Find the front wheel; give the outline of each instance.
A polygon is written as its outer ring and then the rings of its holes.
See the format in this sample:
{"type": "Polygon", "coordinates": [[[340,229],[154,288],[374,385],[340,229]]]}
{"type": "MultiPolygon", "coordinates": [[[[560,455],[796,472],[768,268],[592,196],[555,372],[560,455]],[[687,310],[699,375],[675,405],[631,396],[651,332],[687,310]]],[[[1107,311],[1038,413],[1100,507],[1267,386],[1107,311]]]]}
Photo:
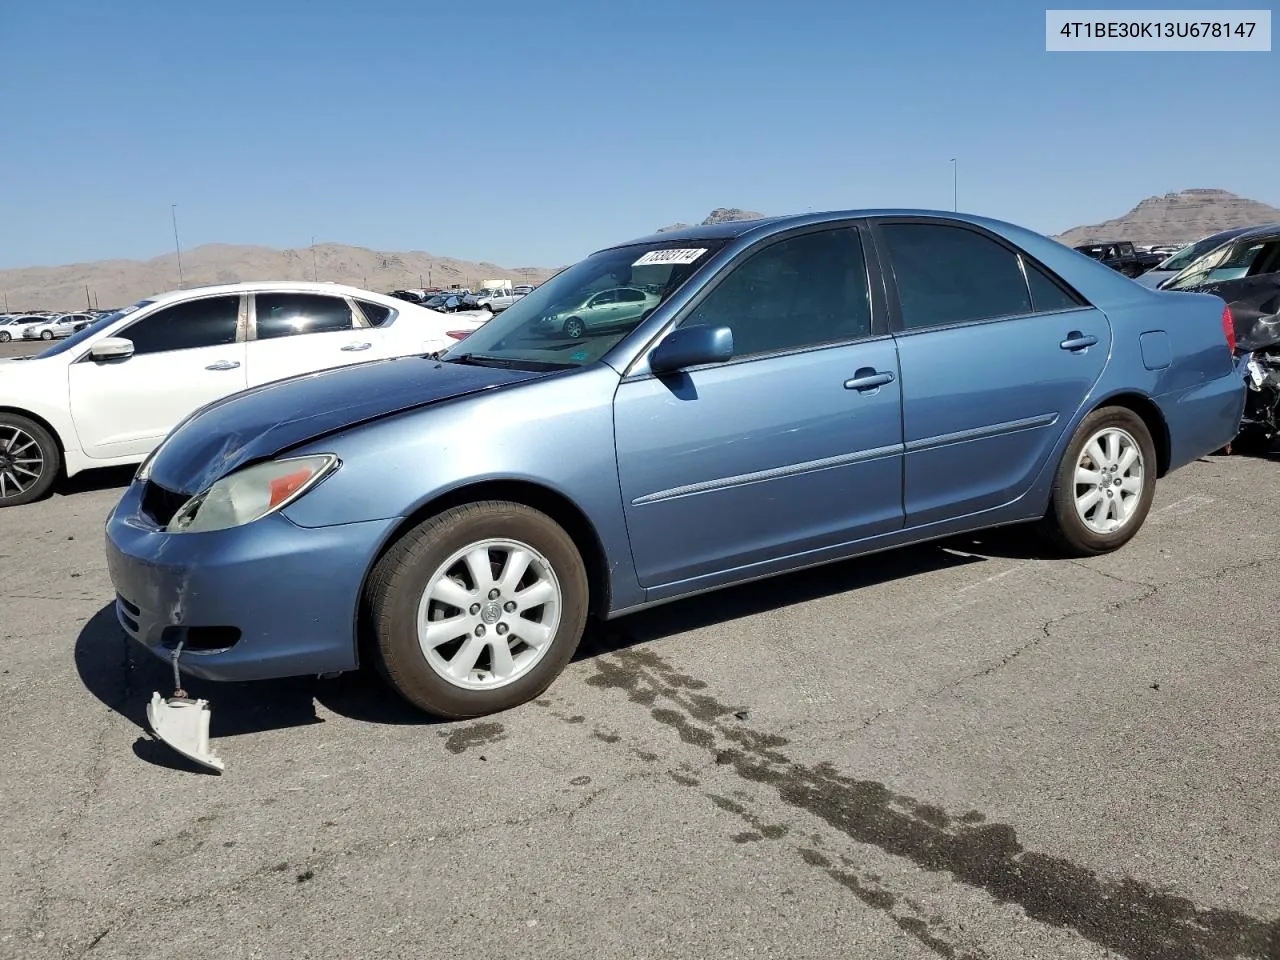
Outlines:
{"type": "Polygon", "coordinates": [[[1150,509],[1155,489],[1157,461],[1154,443],[1145,422],[1136,413],[1124,407],[1104,407],[1088,415],[1077,429],[1062,458],[1055,477],[1050,508],[1043,525],[1052,540],[1069,553],[1080,556],[1098,555],[1119,549],[1138,532],[1150,509]]]}
{"type": "Polygon", "coordinates": [[[585,324],[579,317],[570,317],[564,324],[563,331],[566,336],[572,339],[579,339],[584,335],[585,329],[585,324]]]}
{"type": "Polygon", "coordinates": [[[0,508],[25,504],[42,498],[53,485],[61,467],[61,451],[55,439],[38,423],[16,414],[0,413],[0,508]]]}
{"type": "Polygon", "coordinates": [[[563,670],[580,642],[588,610],[588,583],[584,563],[570,536],[547,515],[519,503],[486,501],[458,506],[429,519],[407,533],[377,564],[366,591],[365,607],[383,675],[406,700],[426,712],[448,719],[463,719],[509,709],[539,696],[563,670]]]}
{"type": "Polygon", "coordinates": [[[44,340],[49,341],[53,339],[53,332],[45,330],[41,334],[41,339],[44,340]]]}

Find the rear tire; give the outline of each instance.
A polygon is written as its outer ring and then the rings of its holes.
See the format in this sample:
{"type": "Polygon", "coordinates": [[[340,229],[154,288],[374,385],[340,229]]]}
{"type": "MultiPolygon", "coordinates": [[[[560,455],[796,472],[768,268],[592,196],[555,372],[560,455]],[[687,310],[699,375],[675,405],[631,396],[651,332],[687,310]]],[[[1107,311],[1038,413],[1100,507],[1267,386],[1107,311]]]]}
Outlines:
{"type": "Polygon", "coordinates": [[[1125,407],[1103,407],[1087,415],[1072,436],[1055,474],[1050,506],[1040,529],[1053,544],[1070,556],[1093,556],[1117,550],[1135,536],[1148,515],[1155,491],[1157,457],[1154,442],[1143,419],[1125,407]]]}
{"type": "Polygon", "coordinates": [[[58,477],[62,464],[62,452],[56,439],[39,423],[17,414],[0,413],[0,508],[26,504],[45,497],[58,477]],[[33,471],[37,474],[34,478],[29,475],[33,471]]]}
{"type": "Polygon", "coordinates": [[[430,518],[405,534],[376,565],[365,592],[365,607],[378,665],[385,679],[406,700],[423,711],[447,719],[471,718],[513,708],[540,695],[564,669],[580,643],[588,611],[588,582],[584,563],[570,536],[548,516],[523,504],[501,501],[484,501],[458,506],[430,518]]]}

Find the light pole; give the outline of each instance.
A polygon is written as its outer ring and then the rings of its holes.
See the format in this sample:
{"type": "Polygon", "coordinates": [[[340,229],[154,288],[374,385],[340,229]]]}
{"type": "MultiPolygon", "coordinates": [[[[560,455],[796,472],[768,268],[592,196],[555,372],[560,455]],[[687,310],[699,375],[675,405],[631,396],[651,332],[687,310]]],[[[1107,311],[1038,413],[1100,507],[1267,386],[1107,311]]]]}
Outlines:
{"type": "Polygon", "coordinates": [[[311,238],[311,251],[313,263],[313,280],[318,282],[318,271],[316,259],[315,244],[315,238],[314,234],[311,238]]]}
{"type": "Polygon", "coordinates": [[[184,285],[180,243],[176,215],[176,203],[171,203],[171,215],[173,226],[175,242],[175,249],[177,256],[177,262],[179,278],[179,288],[181,289],[184,285]]]}
{"type": "Polygon", "coordinates": [[[953,211],[958,212],[958,191],[957,187],[958,181],[958,169],[957,158],[953,157],[950,161],[953,167],[953,211]]]}

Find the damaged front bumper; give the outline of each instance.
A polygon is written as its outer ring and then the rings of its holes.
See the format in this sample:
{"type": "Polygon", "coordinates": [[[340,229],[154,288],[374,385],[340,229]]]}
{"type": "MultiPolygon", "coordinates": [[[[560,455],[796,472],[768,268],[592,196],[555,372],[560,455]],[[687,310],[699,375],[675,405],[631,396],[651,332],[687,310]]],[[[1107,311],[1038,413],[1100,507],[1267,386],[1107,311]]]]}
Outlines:
{"type": "Polygon", "coordinates": [[[395,523],[394,519],[303,529],[277,513],[237,528],[206,533],[168,534],[141,510],[141,483],[134,482],[110,516],[106,528],[106,559],[116,594],[116,616],[125,633],[157,656],[169,661],[179,643],[183,644],[179,666],[184,674],[215,681],[239,681],[340,672],[357,667],[355,619],[366,570],[395,523]]]}

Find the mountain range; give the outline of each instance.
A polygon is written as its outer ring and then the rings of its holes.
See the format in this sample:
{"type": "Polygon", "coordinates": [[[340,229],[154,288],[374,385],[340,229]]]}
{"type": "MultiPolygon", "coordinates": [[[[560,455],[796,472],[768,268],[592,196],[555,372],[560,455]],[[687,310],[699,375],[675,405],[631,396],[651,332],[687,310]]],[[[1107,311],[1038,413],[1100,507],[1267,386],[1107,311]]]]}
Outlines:
{"type": "MultiPolygon", "coordinates": [[[[0,286],[6,310],[74,310],[87,306],[121,306],[153,294],[179,287],[262,279],[318,279],[346,283],[378,291],[429,286],[474,286],[484,279],[504,277],[519,282],[540,283],[560,269],[544,267],[505,268],[492,263],[467,261],[421,252],[389,252],[325,242],[312,248],[276,249],[258,246],[208,244],[183,252],[181,285],[176,253],[145,260],[110,260],[60,266],[0,270],[0,286]]],[[[1069,228],[1053,238],[1068,245],[1106,239],[1129,240],[1142,245],[1185,243],[1226,228],[1280,222],[1280,209],[1219,189],[1199,188],[1149,197],[1121,216],[1101,223],[1069,228]]],[[[735,207],[720,207],[711,211],[701,224],[757,219],[767,215],[735,207]]],[[[688,226],[678,222],[659,229],[658,233],[688,226]]]]}

